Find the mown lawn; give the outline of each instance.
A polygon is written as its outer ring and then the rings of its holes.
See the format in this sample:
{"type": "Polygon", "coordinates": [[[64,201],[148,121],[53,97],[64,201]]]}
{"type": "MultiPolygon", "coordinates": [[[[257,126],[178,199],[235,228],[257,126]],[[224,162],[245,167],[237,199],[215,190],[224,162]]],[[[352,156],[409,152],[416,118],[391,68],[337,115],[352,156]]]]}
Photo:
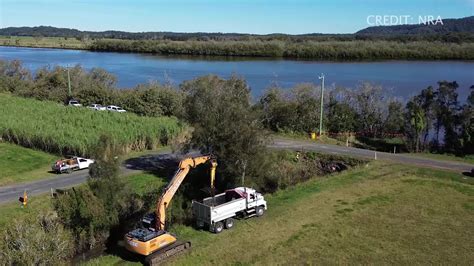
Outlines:
{"type": "Polygon", "coordinates": [[[424,153],[416,153],[414,154],[410,154],[411,156],[427,158],[432,159],[449,161],[465,163],[473,164],[473,168],[474,166],[474,155],[468,155],[464,157],[460,157],[450,154],[444,154],[424,153]]]}
{"type": "Polygon", "coordinates": [[[58,157],[55,155],[49,154],[44,152],[26,148],[13,144],[0,142],[0,186],[29,181],[31,181],[47,177],[54,176],[54,174],[49,173],[51,165],[58,157]]]}
{"type": "MultiPolygon", "coordinates": [[[[322,179],[316,179],[266,197],[270,208],[264,217],[238,221],[235,228],[217,235],[183,226],[175,226],[172,230],[182,239],[192,240],[193,248],[191,253],[179,257],[169,262],[176,265],[227,264],[256,264],[260,265],[289,264],[459,264],[469,265],[474,261],[474,244],[472,224],[474,220],[474,179],[450,172],[377,162],[373,162],[366,166],[322,179]]],[[[115,256],[109,255],[88,262],[91,265],[130,264],[115,256]]]]}
{"type": "Polygon", "coordinates": [[[28,197],[28,207],[22,208],[20,201],[3,204],[0,205],[0,231],[3,231],[6,227],[11,225],[17,222],[21,222],[23,220],[27,217],[38,217],[42,213],[52,210],[51,206],[51,200],[50,195],[40,195],[42,196],[28,197]]]}

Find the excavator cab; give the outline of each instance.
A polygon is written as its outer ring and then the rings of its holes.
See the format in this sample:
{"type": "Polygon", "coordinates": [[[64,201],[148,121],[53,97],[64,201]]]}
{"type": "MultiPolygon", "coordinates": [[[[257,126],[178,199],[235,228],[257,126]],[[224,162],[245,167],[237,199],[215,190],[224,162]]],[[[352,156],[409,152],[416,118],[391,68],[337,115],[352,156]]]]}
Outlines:
{"type": "Polygon", "coordinates": [[[142,219],[142,224],[143,228],[150,229],[154,230],[156,227],[156,217],[155,213],[147,213],[142,219]]]}

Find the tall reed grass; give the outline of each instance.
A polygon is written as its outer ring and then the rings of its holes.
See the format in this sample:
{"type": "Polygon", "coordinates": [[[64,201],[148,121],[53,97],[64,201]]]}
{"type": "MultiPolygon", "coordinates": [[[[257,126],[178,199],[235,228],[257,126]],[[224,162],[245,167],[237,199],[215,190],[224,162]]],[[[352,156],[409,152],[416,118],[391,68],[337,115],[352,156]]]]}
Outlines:
{"type": "Polygon", "coordinates": [[[180,133],[185,125],[175,118],[169,117],[140,117],[131,113],[118,113],[93,111],[86,108],[70,107],[53,102],[21,98],[5,94],[0,94],[0,136],[5,140],[27,147],[35,148],[50,152],[63,154],[90,155],[98,141],[100,136],[104,134],[109,135],[115,143],[123,147],[124,153],[133,150],[138,151],[157,147],[168,143],[168,141],[180,133]]]}

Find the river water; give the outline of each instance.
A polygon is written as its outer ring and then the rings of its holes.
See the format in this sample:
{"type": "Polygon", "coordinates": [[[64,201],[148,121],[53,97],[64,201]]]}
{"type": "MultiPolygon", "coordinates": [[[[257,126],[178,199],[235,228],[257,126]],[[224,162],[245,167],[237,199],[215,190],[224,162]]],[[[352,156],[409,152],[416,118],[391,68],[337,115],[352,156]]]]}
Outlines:
{"type": "Polygon", "coordinates": [[[406,98],[429,86],[436,86],[436,82],[440,80],[457,81],[460,86],[458,90],[460,101],[464,101],[469,93],[469,87],[474,84],[474,62],[454,61],[392,61],[370,62],[330,62],[276,59],[231,57],[166,56],[143,54],[98,52],[73,50],[7,47],[0,46],[0,60],[7,60],[17,59],[22,61],[26,67],[33,71],[45,65],[53,66],[57,65],[66,66],[79,64],[87,69],[98,67],[105,69],[117,76],[119,88],[129,88],[141,83],[152,81],[166,81],[178,86],[182,81],[209,74],[215,74],[225,78],[231,75],[236,74],[245,78],[252,89],[252,94],[256,97],[260,96],[271,84],[275,83],[282,87],[288,88],[302,82],[311,82],[319,84],[318,75],[323,72],[326,77],[326,86],[341,86],[354,88],[362,82],[366,81],[381,85],[391,95],[406,98]]]}

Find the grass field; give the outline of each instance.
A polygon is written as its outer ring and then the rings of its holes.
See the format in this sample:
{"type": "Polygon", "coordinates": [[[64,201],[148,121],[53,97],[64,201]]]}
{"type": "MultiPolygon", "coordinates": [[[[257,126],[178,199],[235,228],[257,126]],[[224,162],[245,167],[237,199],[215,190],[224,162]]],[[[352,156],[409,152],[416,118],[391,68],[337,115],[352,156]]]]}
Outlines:
{"type": "Polygon", "coordinates": [[[443,160],[457,162],[469,163],[474,165],[474,155],[470,155],[463,157],[458,157],[454,155],[450,154],[443,154],[423,153],[417,153],[415,154],[410,154],[410,156],[427,158],[432,159],[443,160]]]}
{"type": "MultiPolygon", "coordinates": [[[[193,241],[193,251],[170,262],[173,264],[184,265],[218,264],[222,265],[237,264],[241,265],[252,264],[264,265],[285,264],[453,264],[469,265],[474,261],[474,244],[472,224],[474,220],[474,179],[454,173],[443,171],[374,162],[367,166],[331,176],[323,180],[312,180],[275,194],[266,196],[269,206],[268,212],[261,218],[238,221],[235,228],[217,235],[204,231],[197,231],[187,226],[177,226],[171,229],[181,238],[193,241]]],[[[88,265],[135,264],[123,261],[118,257],[109,255],[87,262],[88,265]]]]}
{"type": "Polygon", "coordinates": [[[133,191],[141,195],[146,193],[147,192],[155,190],[160,188],[165,184],[165,180],[156,176],[152,174],[143,173],[141,174],[132,175],[127,177],[126,178],[128,184],[129,184],[133,191]]]}
{"type": "Polygon", "coordinates": [[[111,137],[111,141],[121,146],[126,151],[152,149],[164,144],[169,140],[181,132],[184,125],[174,118],[166,117],[141,117],[131,113],[98,112],[85,108],[78,108],[65,106],[52,102],[29,99],[17,97],[6,94],[0,94],[0,137],[8,141],[54,153],[73,154],[85,156],[91,154],[101,135],[106,134],[111,137]]]}
{"type": "Polygon", "coordinates": [[[0,186],[16,183],[30,181],[55,175],[54,174],[48,173],[50,166],[57,158],[57,156],[40,151],[25,148],[13,144],[0,142],[0,186]]]}
{"type": "MultiPolygon", "coordinates": [[[[19,201],[0,205],[0,231],[3,231],[6,227],[11,225],[16,222],[21,221],[28,217],[37,217],[41,213],[48,212],[46,211],[52,210],[51,200],[50,195],[42,195],[40,196],[28,197],[28,206],[25,208],[21,207],[21,203],[19,201]]],[[[19,197],[20,195],[23,193],[19,193],[19,197]]]]}

